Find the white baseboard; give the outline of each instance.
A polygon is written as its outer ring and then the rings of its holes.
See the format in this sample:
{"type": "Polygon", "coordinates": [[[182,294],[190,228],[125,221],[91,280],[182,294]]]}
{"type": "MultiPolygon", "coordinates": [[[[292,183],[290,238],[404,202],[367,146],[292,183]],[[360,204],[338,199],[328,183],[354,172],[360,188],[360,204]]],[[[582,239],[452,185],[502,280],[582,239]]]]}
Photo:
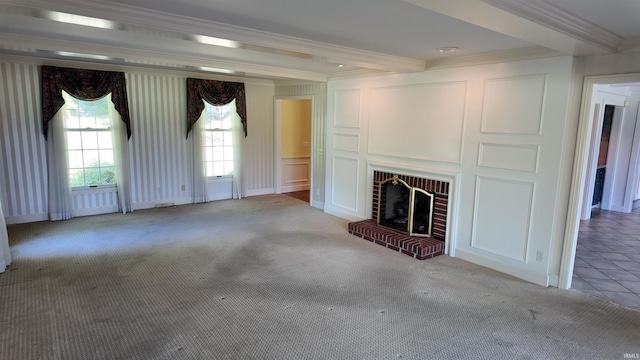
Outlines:
{"type": "Polygon", "coordinates": [[[550,285],[550,280],[547,274],[540,273],[514,266],[498,262],[498,261],[473,253],[466,249],[456,248],[456,257],[476,264],[485,267],[510,275],[532,283],[546,287],[550,285]]]}
{"type": "Polygon", "coordinates": [[[245,191],[244,196],[244,197],[257,196],[263,195],[274,194],[276,189],[272,188],[266,188],[264,189],[259,189],[249,190],[245,191]]]}
{"type": "Polygon", "coordinates": [[[325,205],[324,208],[324,212],[337,217],[350,221],[357,221],[366,220],[354,214],[341,209],[334,206],[329,206],[325,205]]]}
{"type": "Polygon", "coordinates": [[[179,198],[175,199],[168,199],[149,202],[141,202],[132,204],[132,211],[148,209],[154,208],[167,204],[177,205],[181,205],[192,204],[193,200],[190,198],[179,198]]]}
{"type": "Polygon", "coordinates": [[[5,216],[5,223],[8,225],[13,225],[17,224],[35,222],[44,221],[48,221],[49,217],[48,213],[39,213],[35,214],[24,215],[10,216],[5,216]]]}
{"type": "Polygon", "coordinates": [[[311,206],[315,208],[317,208],[321,210],[324,210],[324,204],[325,203],[321,202],[315,200],[312,200],[311,202],[311,206]]]}

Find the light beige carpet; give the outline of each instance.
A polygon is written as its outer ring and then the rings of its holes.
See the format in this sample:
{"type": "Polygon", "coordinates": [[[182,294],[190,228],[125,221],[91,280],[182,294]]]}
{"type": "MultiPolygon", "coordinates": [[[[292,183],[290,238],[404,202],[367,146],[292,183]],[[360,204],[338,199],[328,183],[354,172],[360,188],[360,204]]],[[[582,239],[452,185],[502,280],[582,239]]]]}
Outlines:
{"type": "Polygon", "coordinates": [[[640,353],[640,313],[581,293],[537,286],[445,255],[422,262],[347,234],[347,221],[330,216],[297,199],[279,194],[237,200],[80,218],[62,222],[48,222],[10,226],[9,233],[14,263],[0,278],[0,359],[619,359],[640,353]]]}

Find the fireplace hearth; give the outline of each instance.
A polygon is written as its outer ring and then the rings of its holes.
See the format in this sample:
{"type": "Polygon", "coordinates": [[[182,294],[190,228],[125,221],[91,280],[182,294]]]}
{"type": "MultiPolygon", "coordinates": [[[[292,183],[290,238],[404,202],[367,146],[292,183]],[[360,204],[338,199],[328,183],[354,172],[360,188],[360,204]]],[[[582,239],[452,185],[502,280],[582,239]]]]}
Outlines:
{"type": "Polygon", "coordinates": [[[367,220],[349,223],[349,232],[356,236],[421,260],[443,254],[445,249],[446,225],[449,191],[449,182],[380,171],[374,171],[372,218],[367,220]]]}

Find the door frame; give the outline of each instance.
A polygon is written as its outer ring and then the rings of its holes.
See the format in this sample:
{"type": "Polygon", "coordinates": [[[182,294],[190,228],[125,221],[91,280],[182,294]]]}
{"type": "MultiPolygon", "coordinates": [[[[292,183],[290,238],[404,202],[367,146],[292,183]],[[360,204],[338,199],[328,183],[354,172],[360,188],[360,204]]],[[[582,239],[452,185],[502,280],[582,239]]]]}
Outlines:
{"type": "Polygon", "coordinates": [[[311,100],[311,136],[312,142],[310,145],[312,152],[310,158],[310,204],[312,204],[314,184],[314,169],[315,165],[313,150],[316,146],[313,142],[314,121],[315,123],[314,114],[315,101],[313,95],[300,95],[296,96],[278,96],[274,97],[274,156],[275,160],[274,179],[275,184],[274,188],[276,194],[282,194],[282,169],[283,171],[281,152],[282,154],[282,100],[311,100]]]}
{"type": "MultiPolygon", "coordinates": [[[[624,106],[624,100],[621,95],[613,94],[608,94],[596,88],[601,84],[595,84],[591,92],[590,109],[590,117],[592,131],[590,139],[588,152],[589,156],[587,166],[586,181],[583,202],[580,219],[585,220],[590,219],[592,206],[590,199],[592,199],[594,192],[594,185],[600,149],[597,145],[601,142],[603,123],[606,105],[612,105],[617,107],[624,106]]],[[[610,203],[609,196],[605,193],[601,202],[601,207],[606,208],[605,203],[610,203]]],[[[610,190],[610,186],[604,186],[604,192],[610,190]]],[[[619,124],[621,117],[618,117],[619,124]]],[[[605,172],[605,180],[607,175],[605,172]]],[[[610,180],[607,185],[610,185],[610,180]]]]}
{"type": "Polygon", "coordinates": [[[628,83],[640,83],[640,73],[626,74],[591,76],[585,76],[583,87],[578,129],[573,167],[566,224],[565,228],[563,249],[561,258],[558,288],[567,289],[571,287],[579,227],[590,157],[591,143],[595,121],[592,111],[595,87],[598,85],[628,83]]]}

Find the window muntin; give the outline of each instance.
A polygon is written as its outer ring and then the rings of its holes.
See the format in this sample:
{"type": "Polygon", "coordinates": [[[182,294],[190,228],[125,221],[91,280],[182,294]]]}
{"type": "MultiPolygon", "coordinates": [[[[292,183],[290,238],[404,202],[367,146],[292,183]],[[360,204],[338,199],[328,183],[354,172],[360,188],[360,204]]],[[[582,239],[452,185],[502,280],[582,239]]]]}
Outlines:
{"type": "Polygon", "coordinates": [[[205,173],[207,177],[217,177],[231,175],[233,171],[233,160],[232,128],[231,123],[232,119],[231,115],[232,109],[230,104],[219,106],[215,106],[205,102],[204,131],[205,129],[204,152],[204,159],[205,173]]]}
{"type": "Polygon", "coordinates": [[[115,173],[113,146],[108,108],[109,95],[95,101],[85,101],[76,99],[64,92],[63,93],[66,105],[64,114],[69,164],[69,176],[71,188],[90,187],[102,185],[116,185],[115,173]]]}

